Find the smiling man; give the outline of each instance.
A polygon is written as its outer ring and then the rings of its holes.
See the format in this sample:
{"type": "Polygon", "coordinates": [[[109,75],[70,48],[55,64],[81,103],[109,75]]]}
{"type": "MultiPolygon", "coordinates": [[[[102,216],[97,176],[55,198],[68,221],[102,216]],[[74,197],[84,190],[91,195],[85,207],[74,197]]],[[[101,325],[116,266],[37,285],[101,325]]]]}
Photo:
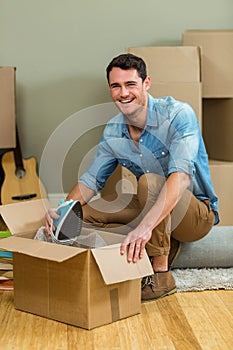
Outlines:
{"type": "MultiPolygon", "coordinates": [[[[147,74],[145,62],[139,57],[129,54],[123,54],[114,58],[107,67],[107,78],[112,99],[120,111],[118,115],[110,120],[104,130],[97,152],[90,167],[81,177],[66,199],[80,201],[83,207],[83,217],[86,224],[100,227],[108,230],[120,228],[121,233],[125,228],[127,233],[120,249],[120,254],[127,254],[128,261],[136,263],[141,258],[145,248],[150,258],[155,274],[142,279],[142,301],[157,299],[175,292],[176,288],[175,281],[171,272],[172,263],[180,251],[181,242],[188,242],[198,240],[207,234],[214,224],[218,224],[218,199],[215,195],[210,176],[208,165],[208,159],[196,116],[192,108],[187,104],[176,100],[170,96],[162,98],[153,98],[148,92],[150,85],[150,78],[147,74]],[[89,200],[101,189],[118,164],[129,169],[136,177],[138,181],[137,195],[120,194],[117,198],[111,195],[88,204],[89,200]]],[[[57,217],[53,209],[47,217],[47,229],[51,223],[51,217],[57,217]]]]}

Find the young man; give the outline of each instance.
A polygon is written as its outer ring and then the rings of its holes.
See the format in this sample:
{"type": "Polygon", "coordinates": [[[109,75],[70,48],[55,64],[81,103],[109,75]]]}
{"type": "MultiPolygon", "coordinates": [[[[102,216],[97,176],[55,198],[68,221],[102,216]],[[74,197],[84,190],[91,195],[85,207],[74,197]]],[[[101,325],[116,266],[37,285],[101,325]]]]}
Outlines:
{"type": "MultiPolygon", "coordinates": [[[[196,241],[208,233],[214,224],[218,224],[218,200],[213,189],[208,166],[208,159],[196,116],[192,108],[188,104],[177,101],[171,97],[153,98],[148,92],[151,81],[147,75],[145,62],[140,58],[131,54],[122,54],[111,61],[107,68],[107,77],[110,94],[120,113],[107,124],[98,147],[98,151],[89,168],[81,177],[67,198],[80,201],[83,207],[84,223],[108,229],[122,225],[127,225],[128,232],[121,246],[120,254],[127,254],[128,261],[136,263],[141,258],[145,247],[150,258],[155,274],[142,279],[142,300],[150,300],[159,298],[172,293],[176,290],[175,282],[170,270],[171,265],[180,247],[180,242],[196,241]],[[87,204],[94,194],[104,187],[106,181],[118,164],[126,167],[135,175],[138,181],[138,193],[130,198],[125,194],[120,195],[116,198],[108,195],[107,202],[100,198],[101,204],[99,208],[95,209],[93,203],[87,204]]],[[[51,221],[48,214],[47,219],[47,228],[51,221]]],[[[54,211],[49,214],[55,218],[54,211]]]]}

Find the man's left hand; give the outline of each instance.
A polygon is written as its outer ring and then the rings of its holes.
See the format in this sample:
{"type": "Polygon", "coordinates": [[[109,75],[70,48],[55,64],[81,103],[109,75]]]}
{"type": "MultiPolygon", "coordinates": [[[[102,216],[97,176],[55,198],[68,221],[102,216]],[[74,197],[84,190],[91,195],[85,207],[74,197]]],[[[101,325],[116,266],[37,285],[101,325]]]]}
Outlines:
{"type": "Polygon", "coordinates": [[[143,252],[146,244],[150,239],[152,235],[152,231],[150,230],[146,230],[144,231],[138,228],[137,228],[132,231],[128,233],[128,234],[121,245],[120,252],[123,256],[127,250],[127,258],[128,262],[132,262],[136,263],[137,261],[143,257],[143,252]]]}

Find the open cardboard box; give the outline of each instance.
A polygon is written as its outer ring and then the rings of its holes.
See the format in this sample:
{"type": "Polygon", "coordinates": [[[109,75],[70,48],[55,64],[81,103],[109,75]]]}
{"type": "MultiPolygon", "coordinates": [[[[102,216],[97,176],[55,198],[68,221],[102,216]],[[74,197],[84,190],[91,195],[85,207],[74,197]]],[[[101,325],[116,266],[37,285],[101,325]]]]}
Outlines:
{"type": "MultiPolygon", "coordinates": [[[[106,324],[140,313],[141,307],[141,277],[153,273],[149,258],[145,252],[143,259],[135,263],[128,263],[125,255],[121,257],[119,246],[124,236],[117,234],[98,231],[102,239],[108,244],[104,247],[89,249],[67,246],[34,240],[35,233],[44,223],[44,215],[50,203],[46,199],[6,205],[0,207],[0,213],[14,236],[0,240],[0,248],[13,252],[14,276],[14,298],[15,308],[21,310],[83,328],[89,329],[106,324]]],[[[82,234],[87,234],[88,230],[84,228],[82,234]]]]}

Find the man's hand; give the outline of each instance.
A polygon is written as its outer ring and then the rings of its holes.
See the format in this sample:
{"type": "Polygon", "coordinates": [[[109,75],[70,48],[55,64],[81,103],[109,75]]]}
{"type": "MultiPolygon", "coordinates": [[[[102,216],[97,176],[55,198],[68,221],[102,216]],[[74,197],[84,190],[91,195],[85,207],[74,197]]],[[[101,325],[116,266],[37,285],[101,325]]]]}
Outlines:
{"type": "Polygon", "coordinates": [[[130,232],[129,233],[126,237],[121,245],[120,252],[123,256],[128,249],[127,258],[128,262],[132,262],[136,263],[137,261],[143,257],[143,252],[146,244],[150,239],[152,235],[152,231],[150,230],[143,230],[138,227],[137,228],[130,232]]]}
{"type": "Polygon", "coordinates": [[[59,217],[59,216],[56,212],[57,208],[50,208],[46,214],[45,217],[45,224],[48,235],[52,234],[50,232],[50,228],[52,225],[52,229],[55,230],[55,228],[53,224],[53,219],[58,219],[59,217]]]}

